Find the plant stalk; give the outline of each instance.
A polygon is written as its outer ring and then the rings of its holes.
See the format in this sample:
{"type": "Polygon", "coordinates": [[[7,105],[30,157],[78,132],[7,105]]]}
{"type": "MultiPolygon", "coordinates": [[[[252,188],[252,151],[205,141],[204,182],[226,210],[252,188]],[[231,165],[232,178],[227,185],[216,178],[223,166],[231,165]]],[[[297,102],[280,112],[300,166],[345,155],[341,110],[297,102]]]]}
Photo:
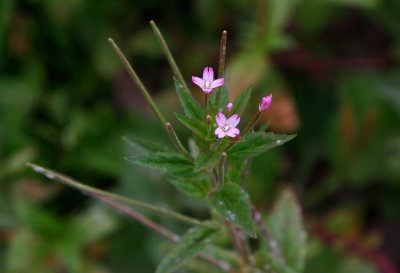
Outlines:
{"type": "Polygon", "coordinates": [[[182,144],[175,132],[172,126],[168,121],[165,125],[166,128],[171,141],[177,150],[190,160],[193,160],[192,156],[190,154],[185,148],[182,144]]]}
{"type": "MultiPolygon", "coordinates": [[[[218,74],[218,78],[222,78],[224,74],[225,67],[226,51],[227,32],[225,29],[222,33],[220,46],[219,63],[218,74]]],[[[219,107],[221,94],[222,90],[222,86],[217,90],[216,99],[216,104],[217,110],[219,107]]],[[[226,80],[225,83],[223,84],[226,84],[226,80]]]]}
{"type": "Polygon", "coordinates": [[[85,193],[90,194],[95,194],[125,203],[131,205],[152,211],[160,215],[173,218],[189,224],[198,226],[209,227],[208,225],[198,220],[161,207],[154,206],[147,203],[125,197],[98,189],[81,183],[54,171],[42,167],[31,163],[27,163],[26,165],[31,168],[35,171],[44,175],[48,178],[59,182],[80,190],[85,193]]]}
{"type": "Polygon", "coordinates": [[[139,89],[142,94],[145,98],[147,102],[150,106],[160,121],[163,125],[167,123],[166,119],[164,117],[154,101],[146,88],[133,68],[128,61],[125,56],[117,45],[112,38],[107,39],[111,45],[112,45],[113,49],[119,58],[122,64],[126,70],[133,81],[139,89]]]}
{"type": "Polygon", "coordinates": [[[156,24],[152,19],[150,22],[150,24],[166,58],[175,76],[187,91],[189,92],[189,90],[188,86],[181,73],[179,68],[176,63],[174,58],[165,40],[156,24]]]}

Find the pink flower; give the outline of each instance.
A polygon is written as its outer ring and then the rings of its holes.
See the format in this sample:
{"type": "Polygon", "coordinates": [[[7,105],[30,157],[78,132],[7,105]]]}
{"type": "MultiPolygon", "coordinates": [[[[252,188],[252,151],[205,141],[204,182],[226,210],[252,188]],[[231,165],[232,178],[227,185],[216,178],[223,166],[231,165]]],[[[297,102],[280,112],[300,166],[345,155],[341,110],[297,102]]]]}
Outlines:
{"type": "Polygon", "coordinates": [[[198,85],[206,94],[211,93],[213,89],[221,86],[224,84],[224,80],[225,79],[221,78],[214,80],[214,72],[212,68],[210,67],[205,67],[203,73],[203,77],[202,79],[198,77],[192,76],[192,80],[194,84],[198,85]]]}
{"type": "Polygon", "coordinates": [[[233,138],[237,136],[240,132],[240,130],[235,127],[239,124],[240,120],[240,117],[236,114],[227,119],[226,116],[221,112],[220,111],[216,117],[216,121],[218,125],[218,128],[216,128],[215,133],[218,137],[218,138],[222,138],[226,136],[232,137],[233,138]]]}
{"type": "Polygon", "coordinates": [[[259,111],[261,112],[266,111],[269,107],[271,103],[272,99],[272,94],[269,95],[264,97],[263,97],[259,105],[259,111]]]}
{"type": "Polygon", "coordinates": [[[228,113],[230,113],[232,111],[233,105],[232,103],[228,103],[226,107],[227,114],[228,113]]]}

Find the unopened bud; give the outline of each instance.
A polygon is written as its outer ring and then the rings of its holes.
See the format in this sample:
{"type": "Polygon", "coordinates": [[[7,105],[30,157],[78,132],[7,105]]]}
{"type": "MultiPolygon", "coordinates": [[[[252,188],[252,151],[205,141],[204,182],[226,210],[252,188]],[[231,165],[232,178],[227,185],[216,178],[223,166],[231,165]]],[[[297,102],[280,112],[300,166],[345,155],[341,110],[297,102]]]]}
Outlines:
{"type": "Polygon", "coordinates": [[[228,103],[226,107],[227,114],[228,113],[230,113],[232,111],[233,105],[232,103],[228,103]]]}
{"type": "Polygon", "coordinates": [[[272,94],[269,95],[264,97],[263,97],[259,105],[259,111],[261,112],[266,111],[269,107],[271,103],[272,99],[272,94]]]}
{"type": "Polygon", "coordinates": [[[212,117],[209,115],[207,115],[206,118],[206,124],[209,125],[210,125],[212,121],[212,117]]]}

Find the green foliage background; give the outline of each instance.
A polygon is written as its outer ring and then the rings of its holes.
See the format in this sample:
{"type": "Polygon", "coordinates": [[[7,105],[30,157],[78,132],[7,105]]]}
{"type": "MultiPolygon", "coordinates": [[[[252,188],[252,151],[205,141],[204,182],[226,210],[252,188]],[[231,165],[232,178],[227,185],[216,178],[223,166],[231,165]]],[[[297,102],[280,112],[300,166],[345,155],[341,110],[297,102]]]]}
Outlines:
{"type": "MultiPolygon", "coordinates": [[[[0,272],[133,272],[152,272],[168,246],[163,239],[124,217],[78,193],[47,181],[29,171],[24,164],[29,160],[70,175],[93,186],[180,210],[185,213],[205,218],[206,208],[171,188],[160,174],[127,164],[122,158],[135,152],[120,139],[131,135],[167,142],[166,135],[123,70],[107,41],[110,36],[118,42],[170,120],[174,120],[173,111],[180,112],[171,73],[148,23],[151,18],[160,26],[186,79],[200,74],[205,65],[217,66],[219,41],[222,29],[228,29],[228,68],[231,75],[229,82],[235,98],[253,82],[255,92],[250,103],[256,107],[258,99],[272,89],[275,106],[269,110],[272,130],[284,133],[297,132],[297,138],[287,145],[258,158],[251,166],[248,188],[258,207],[270,208],[283,187],[289,185],[295,188],[302,205],[310,239],[304,272],[378,272],[379,265],[346,247],[346,242],[354,240],[369,250],[398,262],[400,194],[400,39],[399,3],[395,0],[305,0],[165,1],[102,1],[2,0],[0,7],[0,272]],[[335,234],[336,240],[326,240],[326,234],[335,234]]],[[[186,228],[166,219],[160,219],[167,226],[179,232],[186,228]]],[[[177,133],[188,137],[188,131],[182,127],[177,133]]],[[[193,94],[201,92],[192,86],[193,94]]]]}

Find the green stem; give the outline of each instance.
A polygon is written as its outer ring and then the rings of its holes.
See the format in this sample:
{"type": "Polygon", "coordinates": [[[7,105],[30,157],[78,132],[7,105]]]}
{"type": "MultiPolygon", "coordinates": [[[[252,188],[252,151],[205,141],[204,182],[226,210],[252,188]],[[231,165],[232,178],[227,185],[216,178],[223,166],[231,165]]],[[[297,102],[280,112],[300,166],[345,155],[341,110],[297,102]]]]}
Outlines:
{"type": "Polygon", "coordinates": [[[54,171],[31,163],[27,163],[26,165],[31,168],[35,171],[44,175],[48,178],[62,183],[82,191],[82,192],[90,194],[95,194],[99,196],[107,197],[124,203],[145,209],[152,211],[158,214],[173,218],[189,224],[208,227],[208,225],[198,220],[163,208],[151,205],[147,203],[135,200],[111,193],[89,186],[81,183],[63,175],[54,171]]]}
{"type": "Polygon", "coordinates": [[[179,69],[165,40],[161,33],[156,24],[153,20],[152,21],[151,19],[150,24],[153,30],[166,58],[175,76],[184,87],[188,92],[190,90],[189,89],[179,69]]]}
{"type": "Polygon", "coordinates": [[[122,64],[127,71],[129,75],[133,81],[137,86],[156,115],[160,121],[163,125],[166,124],[166,120],[160,111],[147,90],[135,71],[134,70],[120,49],[117,45],[113,40],[114,39],[109,38],[108,40],[111,45],[112,45],[113,49],[119,58],[122,64]]]}
{"type": "Polygon", "coordinates": [[[185,148],[182,144],[175,132],[172,126],[168,121],[165,125],[166,128],[171,141],[177,150],[190,160],[193,160],[192,156],[190,154],[185,148]]]}
{"type": "Polygon", "coordinates": [[[258,120],[261,116],[263,112],[259,111],[258,111],[254,117],[252,119],[246,126],[243,130],[242,133],[243,136],[250,130],[252,129],[258,120]]]}
{"type": "Polygon", "coordinates": [[[219,187],[222,188],[224,184],[224,179],[225,167],[225,163],[227,155],[227,153],[225,152],[223,152],[220,159],[219,164],[219,187]]]}
{"type": "MultiPolygon", "coordinates": [[[[227,32],[225,29],[222,33],[220,46],[219,63],[218,74],[218,78],[222,78],[224,74],[225,67],[226,51],[227,32]]],[[[217,110],[219,107],[220,100],[222,89],[222,87],[219,87],[216,97],[216,102],[217,110]]]]}

